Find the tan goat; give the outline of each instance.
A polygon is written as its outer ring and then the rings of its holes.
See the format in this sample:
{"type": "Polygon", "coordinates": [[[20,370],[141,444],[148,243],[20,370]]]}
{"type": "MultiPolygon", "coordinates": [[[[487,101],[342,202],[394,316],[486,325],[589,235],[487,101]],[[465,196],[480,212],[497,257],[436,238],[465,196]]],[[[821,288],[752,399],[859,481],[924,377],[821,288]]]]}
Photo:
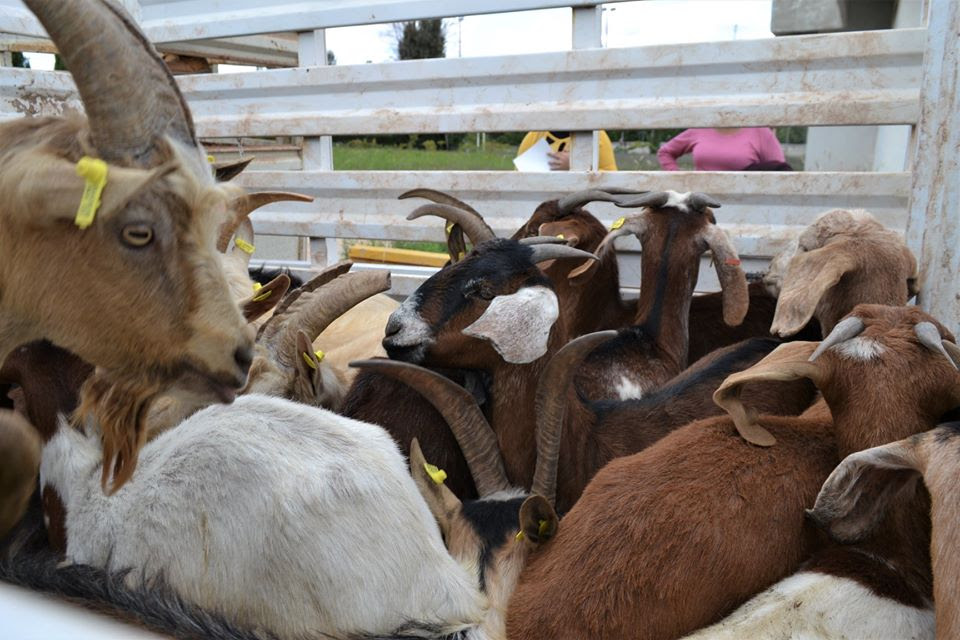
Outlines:
{"type": "Polygon", "coordinates": [[[231,400],[245,379],[252,356],[252,336],[228,293],[215,248],[216,227],[224,218],[237,191],[215,183],[204,153],[196,141],[190,114],[169,72],[128,15],[105,0],[58,2],[26,0],[64,57],[85,106],[87,117],[29,118],[0,125],[0,286],[4,298],[0,314],[0,359],[21,343],[45,336],[101,367],[85,388],[81,412],[96,414],[103,428],[104,486],[111,477],[113,491],[131,476],[143,436],[142,421],[152,396],[176,379],[223,401],[231,400]]]}

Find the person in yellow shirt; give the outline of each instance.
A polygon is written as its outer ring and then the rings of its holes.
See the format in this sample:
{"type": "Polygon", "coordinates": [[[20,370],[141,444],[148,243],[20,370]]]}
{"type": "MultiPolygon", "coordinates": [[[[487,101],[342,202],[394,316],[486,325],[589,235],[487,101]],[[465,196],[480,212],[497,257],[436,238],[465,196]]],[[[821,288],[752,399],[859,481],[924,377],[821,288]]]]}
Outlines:
{"type": "MultiPolygon", "coordinates": [[[[569,170],[569,155],[571,143],[571,132],[541,131],[533,131],[526,134],[519,147],[517,155],[520,155],[540,140],[545,138],[552,150],[549,154],[549,164],[552,171],[569,170]]],[[[611,141],[607,133],[601,129],[599,133],[599,154],[598,158],[599,170],[604,171],[617,171],[616,163],[611,141]]]]}

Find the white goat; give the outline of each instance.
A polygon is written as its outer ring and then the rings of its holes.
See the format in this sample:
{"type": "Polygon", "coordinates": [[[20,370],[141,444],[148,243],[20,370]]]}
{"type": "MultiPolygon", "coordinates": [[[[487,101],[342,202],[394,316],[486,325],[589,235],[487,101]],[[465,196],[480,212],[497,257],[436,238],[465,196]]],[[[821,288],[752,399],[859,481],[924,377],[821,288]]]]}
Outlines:
{"type": "Polygon", "coordinates": [[[243,624],[270,631],[281,638],[401,633],[417,635],[454,633],[480,623],[487,606],[474,574],[457,564],[446,551],[435,520],[420,495],[394,442],[383,429],[319,409],[269,396],[252,394],[238,398],[231,406],[210,406],[144,446],[136,476],[109,499],[99,489],[101,454],[98,442],[61,422],[57,432],[45,446],[41,466],[42,481],[60,493],[66,512],[67,559],[113,570],[132,568],[128,581],[135,585],[162,576],[182,597],[243,624]]]}

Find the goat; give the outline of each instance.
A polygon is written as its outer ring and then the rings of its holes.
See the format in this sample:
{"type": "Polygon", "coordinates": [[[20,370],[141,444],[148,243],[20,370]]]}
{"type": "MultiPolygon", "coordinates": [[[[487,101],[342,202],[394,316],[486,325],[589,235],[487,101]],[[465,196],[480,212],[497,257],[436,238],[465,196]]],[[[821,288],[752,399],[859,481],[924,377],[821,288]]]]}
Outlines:
{"type": "Polygon", "coordinates": [[[71,349],[102,368],[85,390],[82,413],[97,416],[104,433],[104,486],[115,490],[132,475],[143,434],[143,416],[152,396],[172,380],[190,380],[191,385],[222,401],[230,400],[244,381],[251,357],[252,335],[226,291],[226,283],[213,246],[217,217],[229,208],[236,190],[215,183],[195,137],[189,113],[175,84],[151,46],[125,13],[103,0],[56,3],[28,0],[27,4],[45,26],[71,71],[86,109],[86,117],[28,118],[0,125],[0,219],[5,230],[0,236],[0,286],[4,293],[0,339],[0,359],[18,345],[44,336],[71,349]],[[105,170],[106,184],[99,196],[99,206],[80,204],[87,185],[101,184],[105,170]],[[77,176],[77,164],[88,178],[77,176]]]}
{"type": "Polygon", "coordinates": [[[815,316],[825,336],[853,306],[862,303],[901,305],[916,293],[917,261],[898,234],[885,228],[868,212],[861,210],[834,210],[823,213],[799,236],[795,253],[790,257],[790,250],[775,260],[764,281],[773,290],[780,289],[771,331],[774,335],[787,336],[794,334],[815,316]]]}
{"type": "Polygon", "coordinates": [[[0,410],[0,478],[0,493],[4,498],[0,506],[0,537],[16,524],[26,509],[27,503],[34,490],[35,480],[40,460],[40,451],[39,440],[30,425],[16,413],[9,410],[0,410]]]}
{"type": "MultiPolygon", "coordinates": [[[[617,201],[617,207],[643,207],[642,213],[626,219],[606,236],[596,251],[601,256],[611,249],[616,238],[633,233],[643,245],[641,291],[632,328],[586,358],[577,381],[578,392],[590,400],[638,397],[663,383],[686,367],[688,355],[688,324],[692,296],[698,277],[701,253],[711,249],[723,292],[723,318],[727,325],[740,325],[747,311],[748,297],[746,280],[737,253],[726,234],[717,225],[711,208],[720,206],[707,195],[698,193],[653,192],[634,199],[617,201]]],[[[582,278],[598,263],[591,263],[569,274],[572,279],[582,278]]]]}
{"type": "MultiPolygon", "coordinates": [[[[960,617],[957,588],[960,583],[960,568],[956,563],[958,504],[954,487],[960,457],[957,448],[960,423],[945,423],[932,430],[909,438],[849,455],[827,479],[809,515],[834,538],[843,543],[856,543],[880,531],[885,511],[896,507],[897,497],[920,476],[931,497],[932,537],[930,550],[933,567],[933,587],[937,637],[952,638],[960,635],[960,617]]],[[[951,358],[960,365],[960,354],[952,350],[951,358]]]]}
{"type": "Polygon", "coordinates": [[[733,417],[702,420],[677,430],[640,453],[612,461],[597,474],[562,522],[556,537],[531,556],[510,603],[507,619],[508,638],[676,638],[713,622],[755,594],[793,572],[811,549],[813,536],[804,527],[804,512],[841,454],[928,429],[931,418],[960,401],[960,383],[953,365],[916,342],[913,325],[932,319],[916,309],[859,305],[853,312],[867,326],[860,339],[885,345],[881,359],[859,359],[854,345],[823,350],[815,362],[807,362],[818,345],[798,342],[784,344],[749,370],[730,376],[714,395],[733,417]],[[756,417],[736,400],[742,385],[756,380],[787,380],[812,378],[826,399],[797,418],[756,417]]]}

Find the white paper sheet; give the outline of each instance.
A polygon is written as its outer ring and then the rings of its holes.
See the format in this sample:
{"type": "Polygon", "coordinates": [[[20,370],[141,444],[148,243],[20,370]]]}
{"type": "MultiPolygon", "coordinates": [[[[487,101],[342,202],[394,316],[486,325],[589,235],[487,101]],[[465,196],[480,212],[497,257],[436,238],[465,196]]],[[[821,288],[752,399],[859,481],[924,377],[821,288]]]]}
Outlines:
{"type": "Polygon", "coordinates": [[[513,160],[516,169],[523,172],[543,172],[551,170],[548,161],[548,153],[552,150],[545,138],[541,138],[532,146],[513,160]]]}

